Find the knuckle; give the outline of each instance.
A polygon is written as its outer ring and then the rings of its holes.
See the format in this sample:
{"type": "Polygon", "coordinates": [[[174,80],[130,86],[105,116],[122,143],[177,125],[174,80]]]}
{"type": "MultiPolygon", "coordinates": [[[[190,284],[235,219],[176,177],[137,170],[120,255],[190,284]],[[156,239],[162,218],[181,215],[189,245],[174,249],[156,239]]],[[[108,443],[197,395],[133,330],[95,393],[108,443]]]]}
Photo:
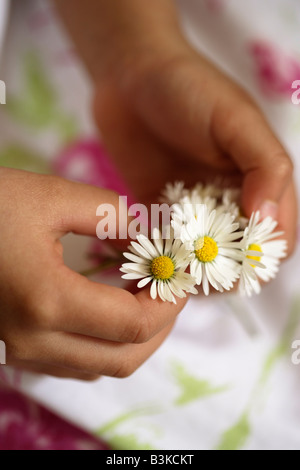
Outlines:
{"type": "Polygon", "coordinates": [[[241,91],[237,93],[229,93],[232,99],[229,102],[228,98],[217,103],[212,114],[211,121],[211,133],[214,139],[221,144],[224,149],[229,152],[232,152],[239,137],[241,129],[247,129],[251,126],[260,122],[263,124],[263,118],[257,106],[252,101],[246,92],[241,91]]]}
{"type": "Polygon", "coordinates": [[[51,329],[54,327],[57,309],[57,302],[55,296],[43,295],[43,292],[36,292],[36,293],[27,297],[26,301],[26,307],[27,321],[33,328],[37,328],[46,330],[51,329]]]}
{"type": "Polygon", "coordinates": [[[149,319],[149,316],[145,313],[146,314],[141,314],[133,330],[132,331],[132,340],[131,342],[135,344],[141,344],[146,343],[150,340],[152,336],[151,331],[151,327],[149,319]]]}
{"type": "Polygon", "coordinates": [[[9,361],[26,362],[32,361],[34,358],[34,352],[31,345],[29,341],[25,341],[19,334],[15,334],[14,336],[10,336],[9,340],[6,343],[8,362],[9,364],[9,361]]]}
{"type": "Polygon", "coordinates": [[[215,110],[212,116],[211,123],[211,131],[213,138],[220,142],[223,147],[230,152],[236,140],[240,126],[240,116],[241,112],[239,111],[240,107],[239,108],[235,107],[228,108],[227,106],[218,106],[215,110]]]}
{"type": "Polygon", "coordinates": [[[128,312],[129,319],[121,326],[118,327],[121,328],[119,335],[119,341],[122,343],[139,344],[148,342],[152,335],[152,327],[150,319],[147,311],[143,311],[139,305],[138,308],[134,309],[134,312],[128,312]]]}
{"type": "Polygon", "coordinates": [[[287,180],[291,178],[293,174],[294,170],[294,166],[290,158],[288,158],[284,151],[282,153],[275,155],[274,160],[274,167],[278,176],[283,180],[287,180]]]}
{"type": "Polygon", "coordinates": [[[117,368],[112,375],[112,377],[121,379],[130,377],[135,372],[137,368],[132,361],[127,358],[123,358],[121,363],[117,368]]]}

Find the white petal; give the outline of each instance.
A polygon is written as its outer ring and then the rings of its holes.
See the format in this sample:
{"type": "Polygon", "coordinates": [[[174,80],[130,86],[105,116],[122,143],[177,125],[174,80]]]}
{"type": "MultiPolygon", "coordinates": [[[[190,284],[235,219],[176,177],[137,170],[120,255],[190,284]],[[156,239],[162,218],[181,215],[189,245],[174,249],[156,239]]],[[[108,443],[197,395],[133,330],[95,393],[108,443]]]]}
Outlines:
{"type": "Polygon", "coordinates": [[[171,286],[169,285],[171,290],[176,296],[180,298],[185,296],[183,289],[182,291],[182,286],[180,282],[180,281],[175,278],[173,278],[172,281],[171,286]]]}
{"type": "Polygon", "coordinates": [[[157,283],[157,288],[159,297],[165,302],[167,300],[165,294],[164,287],[164,283],[159,281],[157,283]]]}
{"type": "Polygon", "coordinates": [[[194,278],[196,277],[196,273],[199,263],[197,259],[195,257],[191,262],[190,266],[190,270],[191,274],[194,278]]]}
{"type": "Polygon", "coordinates": [[[155,258],[159,256],[160,254],[156,249],[153,244],[147,237],[143,235],[139,235],[137,238],[138,241],[146,251],[150,254],[152,258],[155,258]]]}
{"type": "Polygon", "coordinates": [[[129,272],[138,273],[149,274],[149,267],[148,265],[144,265],[132,263],[125,263],[121,266],[123,267],[120,269],[122,272],[129,272]]]}
{"type": "Polygon", "coordinates": [[[141,245],[136,242],[132,242],[132,246],[137,254],[144,258],[148,260],[152,260],[153,258],[148,251],[145,250],[141,245]]]}
{"type": "Polygon", "coordinates": [[[197,262],[197,268],[195,274],[196,281],[197,285],[201,285],[203,276],[204,269],[205,269],[201,262],[197,262]]]}
{"type": "Polygon", "coordinates": [[[204,266],[203,272],[203,276],[202,285],[204,294],[207,296],[209,295],[209,284],[206,273],[205,267],[204,266]]]}
{"type": "Polygon", "coordinates": [[[151,298],[154,300],[156,300],[157,296],[157,281],[155,280],[153,280],[150,291],[151,298]]]}
{"type": "Polygon", "coordinates": [[[212,276],[211,267],[211,263],[207,263],[205,267],[205,270],[207,278],[209,282],[212,286],[213,287],[217,290],[219,290],[219,288],[218,284],[215,279],[213,275],[212,276]]]}
{"type": "Polygon", "coordinates": [[[146,263],[146,260],[144,258],[138,257],[138,256],[131,253],[123,253],[123,256],[129,260],[135,263],[144,264],[146,263]]]}
{"type": "Polygon", "coordinates": [[[159,254],[161,255],[164,253],[163,248],[164,248],[163,245],[162,237],[160,232],[159,229],[155,228],[153,231],[153,242],[156,249],[159,254]]]}
{"type": "Polygon", "coordinates": [[[162,291],[163,289],[165,299],[169,302],[173,302],[173,299],[174,297],[171,291],[169,284],[165,283],[161,283],[162,285],[162,291]]]}
{"type": "Polygon", "coordinates": [[[144,279],[138,283],[138,288],[143,288],[150,283],[150,282],[153,278],[151,277],[149,277],[144,279]]]}
{"type": "Polygon", "coordinates": [[[166,240],[165,239],[164,253],[163,251],[164,255],[170,255],[172,248],[173,240],[174,239],[170,238],[166,240]]]}
{"type": "Polygon", "coordinates": [[[128,273],[130,274],[126,274],[122,275],[122,278],[126,280],[136,280],[144,278],[144,275],[140,274],[128,273]]]}

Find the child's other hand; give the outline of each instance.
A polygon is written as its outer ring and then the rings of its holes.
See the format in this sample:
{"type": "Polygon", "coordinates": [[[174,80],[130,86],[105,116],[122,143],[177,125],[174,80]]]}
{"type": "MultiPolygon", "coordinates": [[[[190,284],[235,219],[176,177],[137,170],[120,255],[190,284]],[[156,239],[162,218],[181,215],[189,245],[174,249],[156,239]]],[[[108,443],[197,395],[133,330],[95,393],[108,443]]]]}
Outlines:
{"type": "Polygon", "coordinates": [[[101,375],[124,377],[135,371],[157,348],[168,334],[177,315],[184,305],[184,301],[179,300],[177,306],[159,301],[152,302],[147,288],[135,296],[124,290],[92,282],[71,270],[64,264],[62,246],[60,240],[67,232],[95,236],[97,223],[96,210],[101,203],[111,203],[118,211],[119,201],[118,196],[112,192],[70,182],[57,178],[0,168],[0,198],[1,202],[0,223],[1,242],[0,247],[0,290],[1,308],[0,339],[6,342],[8,364],[33,371],[61,377],[68,377],[88,380],[101,375]]]}
{"type": "Polygon", "coordinates": [[[244,91],[188,46],[188,45],[157,48],[156,53],[139,55],[127,66],[99,82],[95,104],[96,119],[107,147],[116,160],[123,174],[140,199],[153,202],[166,182],[185,181],[188,185],[201,181],[214,181],[215,177],[222,176],[242,188],[242,209],[249,218],[254,210],[260,210],[264,217],[269,215],[278,220],[288,242],[290,254],[295,246],[297,219],[297,208],[292,163],[287,153],[272,131],[259,109],[244,91]]]}
{"type": "Polygon", "coordinates": [[[295,245],[297,220],[296,199],[293,178],[293,165],[287,153],[270,128],[261,112],[248,94],[190,46],[184,37],[178,22],[173,0],[154,0],[147,2],[136,0],[109,1],[103,0],[54,0],[96,84],[95,115],[105,143],[139,200],[155,201],[166,181],[182,180],[189,184],[224,174],[242,186],[242,207],[248,217],[253,211],[260,209],[263,216],[270,215],[278,219],[288,241],[291,253],[295,245]]]}

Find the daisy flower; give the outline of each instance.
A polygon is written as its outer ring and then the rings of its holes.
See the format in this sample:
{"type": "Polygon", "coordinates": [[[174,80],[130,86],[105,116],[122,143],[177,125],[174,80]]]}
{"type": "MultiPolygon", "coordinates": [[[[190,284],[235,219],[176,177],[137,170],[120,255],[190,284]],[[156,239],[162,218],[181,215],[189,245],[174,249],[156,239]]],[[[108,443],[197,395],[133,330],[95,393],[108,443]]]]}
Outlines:
{"type": "Polygon", "coordinates": [[[172,205],[180,202],[183,197],[187,196],[192,199],[196,197],[198,199],[197,203],[204,203],[204,199],[209,198],[216,199],[222,197],[222,190],[215,185],[211,184],[205,185],[201,183],[196,184],[194,188],[190,190],[186,189],[184,184],[182,181],[178,182],[173,183],[167,183],[165,188],[162,191],[161,201],[172,205]]]}
{"type": "Polygon", "coordinates": [[[215,199],[219,199],[222,195],[222,191],[218,185],[219,184],[208,184],[198,183],[191,192],[197,193],[200,198],[204,199],[208,197],[215,199]]]}
{"type": "Polygon", "coordinates": [[[236,222],[239,222],[241,229],[245,229],[249,223],[249,219],[243,215],[240,205],[241,195],[241,190],[237,188],[229,188],[225,189],[222,197],[222,202],[218,209],[224,212],[228,212],[235,216],[236,222]]]}
{"type": "Polygon", "coordinates": [[[216,197],[212,197],[212,193],[216,195],[216,190],[214,186],[211,186],[205,189],[200,183],[193,189],[188,191],[188,194],[181,198],[179,202],[172,205],[173,212],[172,217],[173,221],[172,223],[174,230],[176,238],[180,238],[181,231],[182,227],[188,223],[192,218],[197,218],[198,208],[205,204],[210,211],[214,210],[217,206],[217,201],[216,197]]]}
{"type": "Polygon", "coordinates": [[[167,183],[165,188],[162,192],[161,195],[162,193],[161,201],[166,203],[170,205],[173,205],[174,203],[178,203],[182,197],[184,197],[187,192],[187,191],[184,187],[184,182],[180,182],[178,181],[173,184],[171,183],[167,183]]]}
{"type": "Polygon", "coordinates": [[[243,239],[241,243],[243,256],[240,283],[239,288],[242,295],[251,296],[253,292],[260,293],[261,289],[259,280],[267,282],[276,277],[279,269],[280,260],[286,257],[287,253],[287,241],[276,239],[284,234],[281,232],[274,232],[278,224],[270,216],[260,222],[260,212],[255,212],[250,219],[249,225],[245,230],[243,239]]]}
{"type": "Polygon", "coordinates": [[[210,211],[206,205],[201,205],[198,209],[195,217],[191,218],[189,222],[181,228],[181,240],[192,253],[192,258],[190,267],[191,275],[195,278],[198,285],[202,285],[205,295],[209,295],[209,285],[213,286],[217,291],[229,290],[233,287],[233,283],[239,278],[240,270],[240,243],[235,241],[242,238],[243,232],[237,232],[239,224],[234,222],[234,216],[228,213],[222,214],[218,214],[216,210],[210,211]]]}
{"type": "Polygon", "coordinates": [[[175,240],[172,228],[169,240],[163,240],[159,229],[153,230],[153,244],[145,235],[139,235],[136,242],[131,242],[130,253],[124,253],[124,256],[131,262],[123,264],[120,270],[124,273],[123,278],[129,280],[141,279],[137,287],[142,288],[151,283],[150,296],[155,300],[158,296],[164,301],[176,303],[175,297],[182,298],[186,297],[186,293],[198,294],[195,288],[195,282],[191,275],[185,271],[190,261],[190,254],[180,240],[175,240]]]}
{"type": "Polygon", "coordinates": [[[172,225],[176,238],[181,238],[181,234],[182,228],[186,225],[193,219],[197,220],[197,215],[200,208],[204,205],[211,211],[216,208],[216,200],[209,198],[205,198],[204,202],[200,199],[198,200],[194,197],[185,196],[179,204],[174,204],[172,208],[173,208],[172,219],[172,225]]]}
{"type": "Polygon", "coordinates": [[[225,212],[229,212],[236,216],[237,220],[238,219],[240,210],[239,205],[240,197],[242,192],[238,189],[233,189],[229,188],[231,189],[225,189],[222,196],[222,201],[220,205],[220,206],[224,211],[225,212]]]}

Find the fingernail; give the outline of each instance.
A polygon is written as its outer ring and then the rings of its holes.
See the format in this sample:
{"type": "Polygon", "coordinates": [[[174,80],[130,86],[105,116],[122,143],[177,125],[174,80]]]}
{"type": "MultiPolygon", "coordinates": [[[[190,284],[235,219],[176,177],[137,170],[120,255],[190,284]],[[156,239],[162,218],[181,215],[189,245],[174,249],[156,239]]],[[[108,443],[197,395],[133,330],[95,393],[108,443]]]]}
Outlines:
{"type": "Polygon", "coordinates": [[[278,205],[276,202],[269,200],[265,200],[267,201],[264,201],[260,208],[260,211],[261,219],[263,219],[267,217],[271,217],[276,220],[277,219],[278,211],[278,205]]]}

